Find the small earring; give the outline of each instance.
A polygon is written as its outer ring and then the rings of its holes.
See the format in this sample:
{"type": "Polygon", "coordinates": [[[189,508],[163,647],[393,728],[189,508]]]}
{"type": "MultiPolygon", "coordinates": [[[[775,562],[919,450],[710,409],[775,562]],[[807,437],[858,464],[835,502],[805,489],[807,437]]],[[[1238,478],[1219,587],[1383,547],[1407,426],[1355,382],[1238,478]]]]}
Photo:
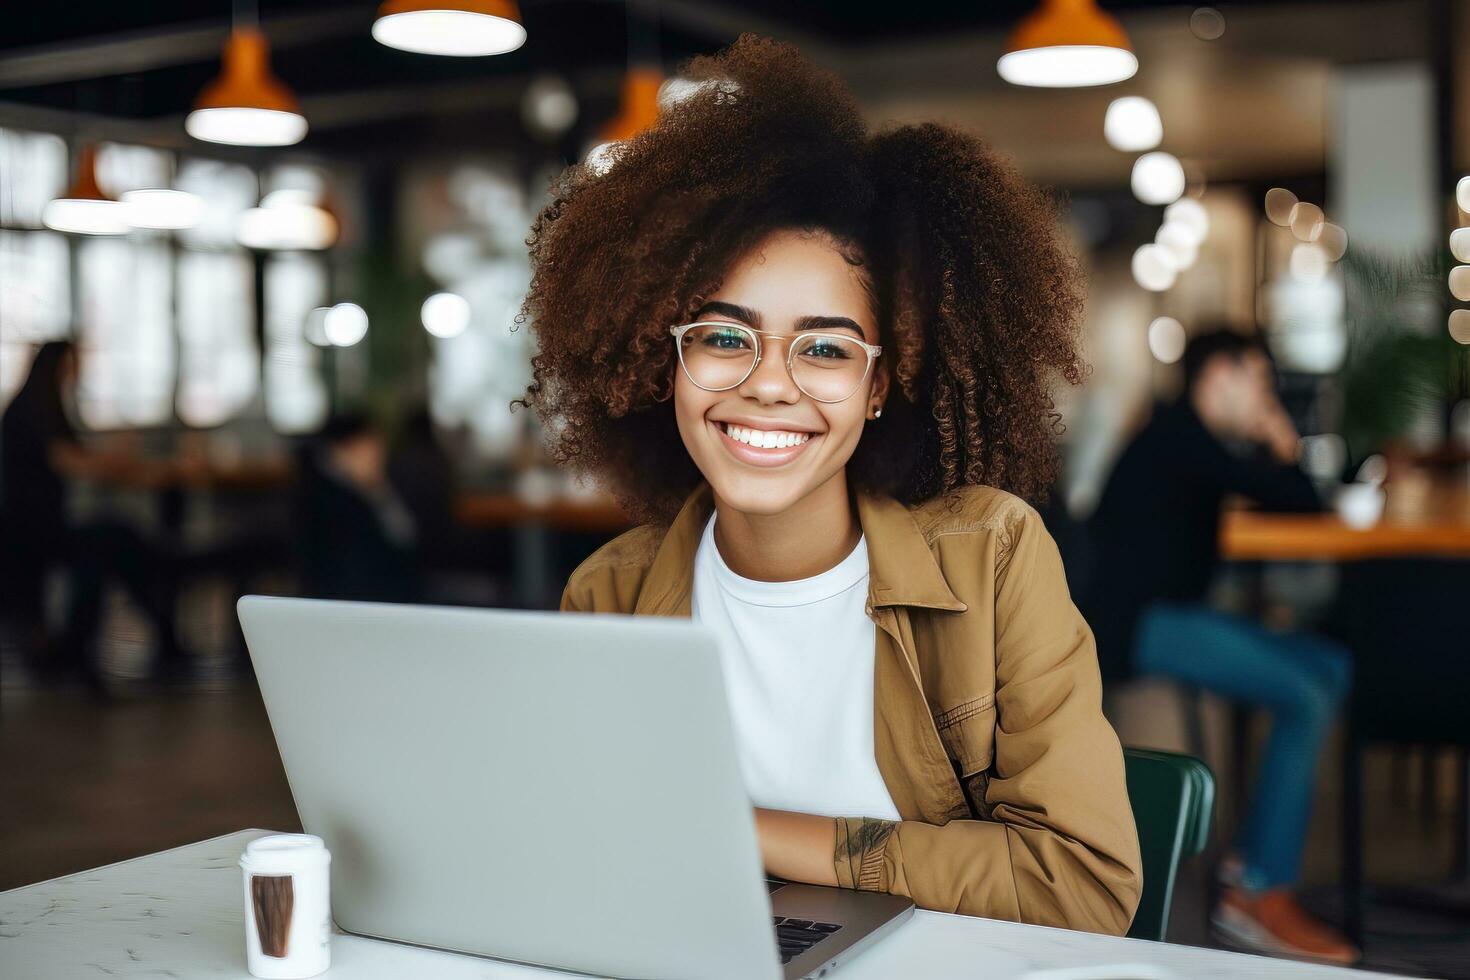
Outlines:
{"type": "Polygon", "coordinates": [[[881,407],[875,407],[873,416],[875,420],[881,417],[882,411],[881,407]]]}

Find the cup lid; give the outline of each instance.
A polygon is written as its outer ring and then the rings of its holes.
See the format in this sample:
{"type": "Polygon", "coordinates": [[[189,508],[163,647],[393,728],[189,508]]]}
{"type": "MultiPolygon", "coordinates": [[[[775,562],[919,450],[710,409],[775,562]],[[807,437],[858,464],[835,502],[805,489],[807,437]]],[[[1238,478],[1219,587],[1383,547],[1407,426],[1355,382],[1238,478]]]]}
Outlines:
{"type": "Polygon", "coordinates": [[[290,873],[330,863],[330,854],[321,838],[311,834],[276,834],[258,838],[248,843],[240,859],[240,866],[254,873],[277,874],[290,873]]]}

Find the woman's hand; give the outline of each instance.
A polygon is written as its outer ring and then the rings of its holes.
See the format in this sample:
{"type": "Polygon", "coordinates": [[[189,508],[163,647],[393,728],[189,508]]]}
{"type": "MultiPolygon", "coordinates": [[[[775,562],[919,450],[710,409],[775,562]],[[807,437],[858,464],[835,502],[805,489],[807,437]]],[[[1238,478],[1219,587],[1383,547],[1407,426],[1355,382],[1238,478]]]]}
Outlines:
{"type": "Polygon", "coordinates": [[[758,808],[754,809],[756,828],[764,866],[767,873],[790,881],[829,886],[837,886],[834,855],[836,844],[836,822],[831,818],[793,812],[758,808]]]}

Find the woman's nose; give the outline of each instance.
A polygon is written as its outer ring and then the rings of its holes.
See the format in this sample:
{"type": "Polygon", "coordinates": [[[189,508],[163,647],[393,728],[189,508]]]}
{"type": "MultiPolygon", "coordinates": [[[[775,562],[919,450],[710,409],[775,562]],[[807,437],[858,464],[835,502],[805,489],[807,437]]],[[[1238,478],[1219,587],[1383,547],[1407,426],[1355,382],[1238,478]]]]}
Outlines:
{"type": "Polygon", "coordinates": [[[787,368],[784,347],[779,344],[768,344],[751,374],[741,386],[741,394],[755,399],[764,404],[783,402],[794,402],[801,397],[800,389],[796,386],[787,368]]]}

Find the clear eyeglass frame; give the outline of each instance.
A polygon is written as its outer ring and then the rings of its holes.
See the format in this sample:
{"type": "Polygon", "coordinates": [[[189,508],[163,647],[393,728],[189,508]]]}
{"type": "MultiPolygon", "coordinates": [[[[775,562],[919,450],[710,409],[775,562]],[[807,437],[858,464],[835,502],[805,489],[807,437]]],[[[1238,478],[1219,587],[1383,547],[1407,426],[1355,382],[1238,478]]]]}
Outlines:
{"type": "Polygon", "coordinates": [[[731,390],[743,384],[760,364],[764,353],[762,337],[771,337],[788,341],[787,347],[786,368],[788,375],[803,394],[819,403],[834,404],[847,400],[857,393],[872,371],[873,362],[882,354],[882,346],[870,344],[845,334],[814,332],[809,331],[790,335],[757,330],[743,324],[718,320],[701,320],[685,324],[670,326],[669,331],[674,340],[681,368],[691,383],[703,390],[715,392],[731,390]],[[852,391],[840,398],[832,399],[819,398],[806,390],[797,379],[794,371],[795,339],[825,338],[858,345],[867,354],[867,362],[862,377],[857,380],[852,391]],[[706,386],[697,381],[685,362],[682,340],[685,333],[698,326],[715,326],[739,330],[751,335],[755,356],[750,366],[742,377],[732,384],[716,388],[706,386]]]}

